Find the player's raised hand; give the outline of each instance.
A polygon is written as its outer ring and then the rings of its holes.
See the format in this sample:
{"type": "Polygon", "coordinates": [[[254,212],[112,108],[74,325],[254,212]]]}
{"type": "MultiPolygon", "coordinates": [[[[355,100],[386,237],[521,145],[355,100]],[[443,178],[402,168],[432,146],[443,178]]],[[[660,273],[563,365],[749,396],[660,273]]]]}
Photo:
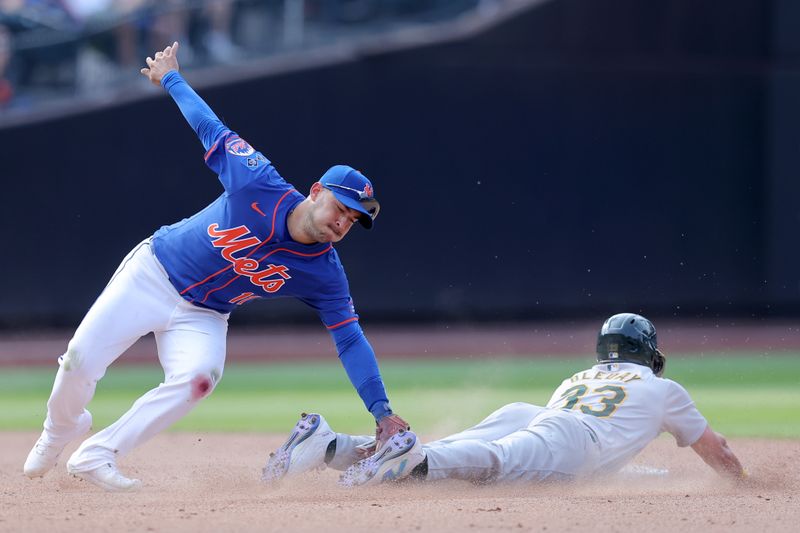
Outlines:
{"type": "Polygon", "coordinates": [[[179,65],[177,59],[177,53],[179,48],[179,44],[176,40],[171,46],[167,46],[163,51],[156,52],[155,59],[147,56],[146,61],[147,67],[140,70],[141,74],[147,77],[154,85],[160,85],[162,77],[172,70],[179,71],[179,65]]]}

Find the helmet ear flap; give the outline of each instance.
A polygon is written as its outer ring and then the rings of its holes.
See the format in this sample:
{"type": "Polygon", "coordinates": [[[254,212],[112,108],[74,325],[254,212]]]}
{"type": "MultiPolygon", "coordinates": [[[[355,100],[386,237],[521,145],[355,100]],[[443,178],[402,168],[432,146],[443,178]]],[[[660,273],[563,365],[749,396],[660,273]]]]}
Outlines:
{"type": "Polygon", "coordinates": [[[663,374],[665,367],[666,359],[662,352],[656,349],[652,359],[652,369],[655,375],[661,377],[663,374]]]}

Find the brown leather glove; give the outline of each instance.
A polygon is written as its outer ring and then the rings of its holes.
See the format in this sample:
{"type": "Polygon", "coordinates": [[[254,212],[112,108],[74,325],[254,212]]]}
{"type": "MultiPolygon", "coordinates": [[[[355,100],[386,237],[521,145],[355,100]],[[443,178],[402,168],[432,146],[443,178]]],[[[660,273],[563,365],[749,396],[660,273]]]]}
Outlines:
{"type": "Polygon", "coordinates": [[[394,414],[383,417],[377,422],[376,433],[377,449],[379,450],[384,443],[392,436],[402,430],[406,431],[410,429],[410,425],[398,415],[394,414]]]}

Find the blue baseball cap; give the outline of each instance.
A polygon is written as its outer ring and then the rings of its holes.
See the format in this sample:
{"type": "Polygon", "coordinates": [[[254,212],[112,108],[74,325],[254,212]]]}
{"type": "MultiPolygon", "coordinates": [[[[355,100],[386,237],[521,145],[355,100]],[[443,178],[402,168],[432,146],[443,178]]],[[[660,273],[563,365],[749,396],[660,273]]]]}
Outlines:
{"type": "Polygon", "coordinates": [[[380,205],[374,196],[374,191],[371,181],[360,172],[347,165],[334,165],[318,180],[322,185],[333,193],[342,204],[363,214],[359,219],[360,223],[367,229],[371,229],[380,209],[380,205]]]}

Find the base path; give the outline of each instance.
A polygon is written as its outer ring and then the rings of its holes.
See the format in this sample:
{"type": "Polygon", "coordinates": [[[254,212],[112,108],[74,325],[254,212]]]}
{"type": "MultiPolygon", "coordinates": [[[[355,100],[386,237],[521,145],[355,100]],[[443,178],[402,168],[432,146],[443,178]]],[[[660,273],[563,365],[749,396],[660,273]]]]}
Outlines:
{"type": "Polygon", "coordinates": [[[163,531],[196,533],[226,531],[323,531],[370,532],[554,531],[595,532],[629,531],[668,532],[795,532],[800,521],[800,441],[733,439],[730,444],[752,474],[749,484],[735,486],[718,478],[690,450],[677,448],[670,437],[657,439],[636,460],[637,465],[670,470],[667,476],[642,475],[607,479],[579,485],[553,485],[475,486],[465,482],[409,483],[348,490],[337,486],[338,473],[330,470],[309,473],[276,486],[264,486],[258,478],[268,452],[282,442],[284,435],[169,433],[158,436],[121,461],[122,472],[143,479],[143,490],[134,494],[109,494],[67,474],[62,463],[43,479],[29,480],[21,472],[25,456],[38,435],[32,433],[0,433],[0,531],[163,531]]]}

